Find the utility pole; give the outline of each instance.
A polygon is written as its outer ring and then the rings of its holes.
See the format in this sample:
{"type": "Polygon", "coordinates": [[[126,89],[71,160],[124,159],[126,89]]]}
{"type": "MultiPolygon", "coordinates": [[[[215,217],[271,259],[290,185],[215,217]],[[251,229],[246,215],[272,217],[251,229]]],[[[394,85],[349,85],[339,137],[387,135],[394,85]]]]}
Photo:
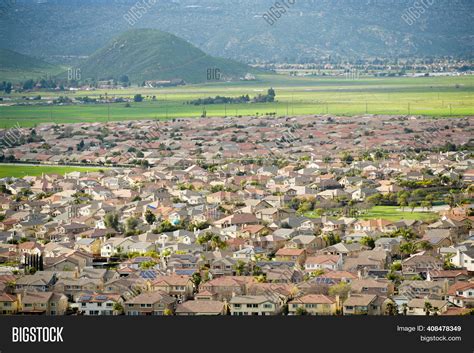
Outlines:
{"type": "Polygon", "coordinates": [[[108,93],[106,91],[105,93],[105,97],[107,105],[107,122],[109,122],[110,118],[110,110],[108,97],[108,93]]]}

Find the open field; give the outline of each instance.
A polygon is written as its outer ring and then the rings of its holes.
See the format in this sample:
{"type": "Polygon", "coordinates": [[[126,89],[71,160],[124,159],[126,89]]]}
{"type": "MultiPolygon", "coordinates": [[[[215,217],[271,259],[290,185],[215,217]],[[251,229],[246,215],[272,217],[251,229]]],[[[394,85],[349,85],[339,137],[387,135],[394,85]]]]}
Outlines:
{"type": "Polygon", "coordinates": [[[383,219],[391,221],[398,221],[402,219],[427,221],[434,220],[438,218],[437,214],[430,212],[413,212],[407,207],[402,211],[399,206],[375,206],[367,212],[359,217],[366,220],[373,219],[383,219]]]}
{"type": "Polygon", "coordinates": [[[45,166],[23,165],[10,165],[0,164],[0,178],[9,177],[39,176],[43,174],[58,174],[63,175],[63,174],[76,171],[87,172],[99,171],[102,168],[96,168],[69,166],[45,166]]]}
{"type": "Polygon", "coordinates": [[[107,93],[109,97],[132,97],[137,93],[150,97],[141,103],[133,103],[127,108],[124,103],[105,104],[22,106],[0,106],[0,128],[6,128],[18,124],[26,127],[48,122],[61,123],[94,122],[147,119],[161,119],[185,117],[199,117],[206,111],[207,116],[256,115],[275,114],[279,116],[294,115],[329,114],[347,116],[364,114],[425,115],[442,117],[474,115],[474,76],[453,77],[391,78],[361,78],[357,80],[346,80],[342,78],[292,77],[281,75],[260,75],[257,81],[243,82],[214,83],[167,88],[150,89],[138,87],[118,90],[103,90],[75,92],[38,92],[11,95],[12,100],[22,100],[21,96],[34,96],[39,94],[44,98],[52,99],[61,95],[76,96],[102,97],[107,93]],[[187,105],[186,101],[218,95],[236,97],[247,93],[251,97],[265,93],[270,86],[275,89],[277,102],[257,104],[222,104],[201,106],[187,105]],[[156,96],[156,100],[152,101],[151,96],[156,96]]]}

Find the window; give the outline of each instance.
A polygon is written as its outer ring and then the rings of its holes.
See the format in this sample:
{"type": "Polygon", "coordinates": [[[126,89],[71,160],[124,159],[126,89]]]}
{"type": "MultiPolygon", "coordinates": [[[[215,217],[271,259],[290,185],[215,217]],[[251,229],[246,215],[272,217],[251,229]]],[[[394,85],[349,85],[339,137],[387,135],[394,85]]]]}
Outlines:
{"type": "Polygon", "coordinates": [[[234,304],[234,308],[236,308],[240,309],[241,308],[241,304],[234,304]]]}
{"type": "Polygon", "coordinates": [[[98,302],[97,305],[99,307],[103,306],[102,305],[102,303],[98,302]]]}
{"type": "Polygon", "coordinates": [[[268,304],[264,304],[264,308],[269,309],[270,309],[274,306],[272,304],[266,303],[268,304]]]}
{"type": "Polygon", "coordinates": [[[86,307],[86,303],[81,303],[82,308],[83,307],[86,307]]]}

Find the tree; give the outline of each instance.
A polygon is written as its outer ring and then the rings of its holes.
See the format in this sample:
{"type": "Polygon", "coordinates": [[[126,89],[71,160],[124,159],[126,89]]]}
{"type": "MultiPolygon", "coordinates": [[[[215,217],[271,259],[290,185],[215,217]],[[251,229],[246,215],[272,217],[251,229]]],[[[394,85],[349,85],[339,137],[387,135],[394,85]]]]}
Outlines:
{"type": "Polygon", "coordinates": [[[413,201],[409,203],[409,207],[410,207],[412,214],[414,211],[414,210],[417,206],[418,205],[417,202],[416,202],[413,201]]]}
{"type": "Polygon", "coordinates": [[[406,242],[400,246],[400,250],[402,254],[410,255],[416,252],[417,249],[416,248],[415,244],[412,242],[406,242]]]}
{"type": "Polygon", "coordinates": [[[123,305],[121,303],[117,302],[115,302],[113,306],[113,310],[116,312],[117,312],[118,315],[122,315],[124,311],[123,305]]]}
{"type": "Polygon", "coordinates": [[[237,276],[240,276],[245,274],[246,267],[245,266],[246,264],[242,260],[238,260],[234,266],[234,270],[235,270],[237,276]]]}
{"type": "Polygon", "coordinates": [[[383,198],[384,197],[380,194],[379,193],[372,195],[367,198],[366,201],[371,204],[375,206],[380,205],[383,198]]]}
{"type": "Polygon", "coordinates": [[[402,212],[406,206],[408,206],[407,196],[406,198],[406,196],[402,196],[398,198],[398,202],[399,206],[402,208],[402,212]]]}
{"type": "Polygon", "coordinates": [[[160,234],[166,232],[172,232],[178,229],[177,227],[173,225],[167,220],[161,222],[159,226],[155,229],[154,228],[153,233],[158,234],[160,234]]]}
{"type": "Polygon", "coordinates": [[[432,244],[427,241],[422,241],[417,244],[417,249],[424,250],[429,250],[433,249],[433,248],[432,244]]]}
{"type": "Polygon", "coordinates": [[[343,301],[347,298],[351,288],[350,285],[344,282],[337,283],[339,284],[334,285],[329,288],[329,295],[335,297],[335,296],[339,296],[342,301],[343,301]]]}
{"type": "Polygon", "coordinates": [[[131,217],[126,220],[126,230],[130,232],[131,232],[135,231],[138,226],[139,222],[135,217],[131,217]]]}
{"type": "Polygon", "coordinates": [[[375,248],[375,240],[373,238],[366,236],[361,239],[360,243],[373,249],[375,248]]]}
{"type": "Polygon", "coordinates": [[[354,161],[354,157],[349,153],[348,152],[344,152],[341,158],[341,162],[342,160],[345,164],[349,165],[350,164],[354,161]]]}
{"type": "Polygon", "coordinates": [[[104,218],[104,222],[107,228],[111,228],[117,231],[119,230],[119,218],[118,214],[114,213],[107,213],[104,218]]]}
{"type": "Polygon", "coordinates": [[[405,241],[413,240],[417,238],[417,236],[411,228],[400,228],[396,230],[390,233],[389,232],[390,237],[399,237],[399,236],[403,237],[405,241]]]}
{"type": "Polygon", "coordinates": [[[29,90],[33,89],[33,88],[35,84],[35,82],[31,79],[28,80],[24,82],[22,88],[23,86],[23,90],[29,90]]]}
{"type": "Polygon", "coordinates": [[[173,311],[170,309],[165,309],[163,313],[164,316],[171,316],[173,315],[173,311]]]}
{"type": "Polygon", "coordinates": [[[268,99],[269,102],[273,102],[275,98],[276,94],[273,88],[269,88],[271,89],[268,89],[267,93],[268,99]]]}
{"type": "Polygon", "coordinates": [[[218,248],[223,249],[227,247],[227,243],[220,238],[220,236],[211,232],[206,232],[202,235],[198,236],[197,241],[198,245],[206,245],[206,249],[209,249],[209,244],[212,249],[216,249],[218,248]]]}
{"type": "Polygon", "coordinates": [[[454,208],[456,205],[456,197],[454,193],[455,192],[450,191],[445,198],[444,201],[449,205],[450,209],[454,208]]]}
{"type": "Polygon", "coordinates": [[[119,78],[119,82],[126,83],[130,82],[129,81],[129,77],[126,75],[121,75],[119,78]]]}
{"type": "Polygon", "coordinates": [[[430,302],[426,301],[424,305],[424,310],[426,315],[429,316],[431,311],[433,308],[432,304],[430,302]]]}
{"type": "Polygon", "coordinates": [[[143,98],[141,94],[136,94],[134,97],[134,102],[142,102],[143,100],[143,98]]]}
{"type": "Polygon", "coordinates": [[[5,84],[4,87],[4,92],[8,94],[10,94],[12,90],[12,84],[13,83],[9,82],[5,84]]]}
{"type": "Polygon", "coordinates": [[[156,262],[152,261],[144,261],[140,263],[140,266],[139,264],[140,269],[145,270],[153,268],[156,264],[156,262]]]}
{"type": "Polygon", "coordinates": [[[202,278],[199,272],[195,272],[191,277],[191,280],[195,288],[197,289],[202,281],[202,278]]]}
{"type": "Polygon", "coordinates": [[[84,149],[85,145],[84,140],[81,140],[79,144],[76,146],[78,151],[82,151],[84,149]]]}
{"type": "Polygon", "coordinates": [[[145,213],[145,219],[148,224],[151,225],[156,221],[156,217],[154,213],[149,209],[147,209],[147,211],[145,213]]]}
{"type": "Polygon", "coordinates": [[[227,243],[221,239],[219,235],[215,235],[210,239],[211,247],[215,250],[219,248],[220,249],[224,249],[227,247],[227,243]]]}
{"type": "Polygon", "coordinates": [[[302,316],[308,315],[308,314],[307,310],[303,307],[301,307],[299,306],[296,310],[295,315],[302,316]]]}
{"type": "Polygon", "coordinates": [[[340,236],[336,234],[332,233],[334,232],[329,232],[324,238],[325,241],[328,247],[329,246],[334,245],[341,242],[340,236]]]}
{"type": "Polygon", "coordinates": [[[394,316],[398,314],[398,311],[396,303],[392,302],[388,302],[386,306],[385,313],[385,315],[394,316]]]}
{"type": "Polygon", "coordinates": [[[432,208],[432,202],[427,200],[421,202],[421,207],[422,207],[427,210],[433,209],[432,208]]]}
{"type": "Polygon", "coordinates": [[[406,317],[408,309],[408,305],[407,303],[403,303],[402,305],[403,315],[405,315],[406,317]]]}

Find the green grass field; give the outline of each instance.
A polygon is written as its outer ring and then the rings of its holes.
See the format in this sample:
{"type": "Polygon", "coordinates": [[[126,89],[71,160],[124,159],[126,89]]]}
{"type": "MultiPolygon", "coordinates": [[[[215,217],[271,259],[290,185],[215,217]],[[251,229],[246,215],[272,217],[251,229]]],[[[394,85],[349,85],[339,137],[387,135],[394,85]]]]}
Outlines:
{"type": "Polygon", "coordinates": [[[88,172],[98,171],[102,168],[74,167],[76,166],[44,166],[22,165],[6,165],[2,164],[0,167],[0,178],[9,177],[39,176],[43,174],[58,174],[63,175],[63,174],[75,171],[88,172]]]}
{"type": "Polygon", "coordinates": [[[391,221],[398,221],[402,219],[415,220],[419,220],[426,221],[435,220],[439,218],[437,214],[430,212],[411,212],[411,210],[407,208],[403,211],[397,206],[375,206],[367,212],[359,217],[366,220],[373,219],[383,219],[391,221]]]}
{"type": "MultiPolygon", "coordinates": [[[[6,128],[18,124],[26,127],[48,122],[61,123],[98,122],[125,120],[177,118],[182,117],[200,117],[205,109],[208,116],[263,115],[273,113],[279,116],[294,115],[328,114],[350,116],[365,114],[426,115],[438,117],[474,115],[474,77],[468,76],[455,77],[391,78],[363,78],[356,80],[346,80],[342,78],[321,78],[313,77],[297,78],[281,75],[260,75],[257,81],[245,82],[215,83],[156,89],[134,88],[107,91],[108,97],[131,97],[137,93],[151,97],[140,103],[132,103],[130,108],[126,108],[124,103],[87,105],[49,106],[8,106],[8,103],[0,107],[0,128],[6,128]],[[264,104],[237,104],[198,106],[184,104],[188,101],[217,95],[237,97],[245,93],[252,97],[266,92],[269,87],[275,88],[277,102],[264,104]],[[151,100],[152,96],[156,96],[156,101],[151,100]]],[[[60,95],[97,97],[105,95],[105,90],[84,92],[37,92],[25,94],[13,94],[10,98],[20,101],[22,96],[32,96],[40,94],[44,97],[52,98],[60,95]]]]}

